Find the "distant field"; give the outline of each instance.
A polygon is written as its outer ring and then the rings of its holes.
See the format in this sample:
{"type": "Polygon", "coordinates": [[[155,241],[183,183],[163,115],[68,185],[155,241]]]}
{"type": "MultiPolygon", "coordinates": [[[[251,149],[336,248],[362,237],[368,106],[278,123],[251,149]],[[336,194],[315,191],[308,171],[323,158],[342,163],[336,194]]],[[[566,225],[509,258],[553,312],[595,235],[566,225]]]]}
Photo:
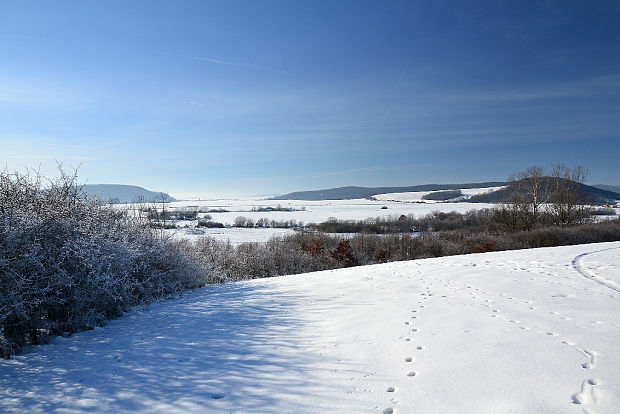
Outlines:
{"type": "Polygon", "coordinates": [[[256,220],[262,218],[281,221],[290,220],[307,223],[312,222],[316,223],[325,221],[332,217],[344,220],[358,220],[373,217],[393,215],[410,214],[421,216],[434,211],[450,211],[465,212],[470,210],[488,208],[493,204],[479,203],[460,203],[438,202],[420,204],[391,201],[361,199],[347,200],[306,201],[302,200],[270,200],[258,198],[240,198],[238,199],[227,199],[192,201],[181,201],[169,203],[167,208],[176,209],[216,209],[221,208],[229,211],[222,213],[208,213],[213,220],[228,225],[232,225],[236,217],[243,216],[256,220]],[[254,207],[275,207],[279,205],[292,208],[298,211],[280,211],[262,212],[250,211],[254,207]]]}
{"type": "Polygon", "coordinates": [[[220,241],[229,241],[232,245],[236,245],[247,242],[257,242],[262,243],[267,242],[270,238],[278,236],[284,236],[292,234],[295,231],[291,229],[269,228],[243,228],[227,227],[225,228],[184,228],[164,230],[175,238],[187,239],[193,241],[201,237],[207,236],[220,241]]]}
{"type": "Polygon", "coordinates": [[[203,211],[217,209],[227,210],[227,212],[215,213],[198,213],[199,218],[209,215],[213,221],[225,224],[227,228],[195,228],[197,221],[177,221],[178,229],[165,230],[169,235],[193,241],[202,236],[207,236],[236,245],[245,242],[265,242],[272,237],[291,234],[294,230],[274,228],[239,228],[231,227],[236,217],[243,216],[255,220],[262,218],[279,221],[287,221],[294,220],[298,223],[320,223],[332,218],[343,220],[359,220],[369,218],[406,215],[413,214],[417,217],[436,211],[448,212],[452,211],[465,212],[471,210],[491,207],[491,204],[477,203],[452,203],[448,202],[414,203],[363,199],[349,200],[305,201],[299,200],[269,200],[261,198],[228,199],[189,201],[178,201],[167,204],[166,208],[172,210],[198,210],[203,211]],[[296,211],[277,211],[259,212],[250,210],[265,207],[278,207],[291,208],[296,211]]]}

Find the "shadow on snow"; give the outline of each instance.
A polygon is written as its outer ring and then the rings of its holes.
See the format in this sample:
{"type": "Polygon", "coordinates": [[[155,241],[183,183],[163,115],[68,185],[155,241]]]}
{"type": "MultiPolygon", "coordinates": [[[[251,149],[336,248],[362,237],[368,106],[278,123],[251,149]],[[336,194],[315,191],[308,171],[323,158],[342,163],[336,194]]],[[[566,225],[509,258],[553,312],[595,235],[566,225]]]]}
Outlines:
{"type": "Polygon", "coordinates": [[[272,411],[285,401],[304,411],[304,395],[309,395],[322,386],[308,365],[318,357],[304,350],[303,338],[297,333],[303,322],[290,316],[291,306],[305,298],[290,294],[275,293],[249,283],[234,283],[207,287],[174,300],[153,305],[147,309],[131,313],[104,328],[78,334],[68,339],[59,338],[54,344],[41,347],[35,352],[0,362],[0,406],[9,411],[115,412],[140,411],[190,412],[194,411],[257,412],[272,411]]]}

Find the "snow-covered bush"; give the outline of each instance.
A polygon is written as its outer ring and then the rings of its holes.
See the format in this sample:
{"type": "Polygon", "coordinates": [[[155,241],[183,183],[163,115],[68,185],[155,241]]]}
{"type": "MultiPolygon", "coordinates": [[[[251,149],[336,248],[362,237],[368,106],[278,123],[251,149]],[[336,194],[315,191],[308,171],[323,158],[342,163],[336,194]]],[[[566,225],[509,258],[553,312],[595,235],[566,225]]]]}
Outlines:
{"type": "Polygon", "coordinates": [[[160,234],[124,213],[84,196],[76,184],[76,175],[61,174],[61,178],[47,183],[37,174],[25,174],[2,171],[0,175],[0,355],[6,357],[20,350],[22,346],[44,342],[50,336],[69,333],[99,325],[106,319],[118,316],[131,306],[205,284],[209,281],[208,272],[191,257],[193,251],[181,243],[163,239],[160,234]]]}

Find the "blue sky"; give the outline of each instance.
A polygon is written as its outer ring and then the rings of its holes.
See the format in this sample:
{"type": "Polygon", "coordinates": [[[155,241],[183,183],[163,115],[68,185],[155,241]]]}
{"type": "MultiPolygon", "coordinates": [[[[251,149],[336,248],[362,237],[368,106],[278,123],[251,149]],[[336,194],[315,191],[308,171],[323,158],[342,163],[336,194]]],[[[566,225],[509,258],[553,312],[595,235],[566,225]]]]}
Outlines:
{"type": "Polygon", "coordinates": [[[620,183],[620,2],[496,1],[481,2],[407,1],[104,1],[0,1],[0,163],[10,169],[36,168],[53,177],[57,161],[68,167],[80,165],[80,177],[89,183],[132,183],[178,196],[257,195],[349,185],[374,186],[500,180],[531,165],[582,164],[591,169],[590,183],[620,183]]]}

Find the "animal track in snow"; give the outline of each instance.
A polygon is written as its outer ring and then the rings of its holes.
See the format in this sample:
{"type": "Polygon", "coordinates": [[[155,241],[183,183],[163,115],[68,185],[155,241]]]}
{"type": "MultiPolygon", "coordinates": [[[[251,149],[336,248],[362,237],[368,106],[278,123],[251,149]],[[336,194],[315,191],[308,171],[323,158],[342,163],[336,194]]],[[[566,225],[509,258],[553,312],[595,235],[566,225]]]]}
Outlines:
{"type": "Polygon", "coordinates": [[[390,407],[391,408],[385,408],[387,409],[383,410],[383,414],[392,414],[394,413],[394,409],[390,407]]]}
{"type": "MultiPolygon", "coordinates": [[[[586,404],[590,402],[590,400],[597,404],[598,400],[598,394],[595,387],[598,383],[596,379],[591,378],[582,382],[581,390],[578,392],[572,395],[572,402],[575,404],[586,404]]],[[[590,411],[583,410],[587,413],[590,411]]]]}
{"type": "Polygon", "coordinates": [[[407,376],[412,377],[417,375],[418,374],[414,371],[409,371],[411,372],[407,373],[407,376]]]}
{"type": "Polygon", "coordinates": [[[405,360],[405,362],[411,362],[413,361],[413,357],[406,357],[405,360]]]}
{"type": "Polygon", "coordinates": [[[391,386],[387,388],[386,391],[387,392],[393,393],[396,390],[395,387],[391,386]]]}
{"type": "MultiPolygon", "coordinates": [[[[587,404],[591,401],[596,404],[598,400],[598,393],[596,387],[598,385],[598,381],[594,378],[590,377],[582,381],[581,387],[580,391],[571,396],[572,402],[580,405],[587,404]]],[[[583,352],[585,356],[589,357],[589,362],[583,363],[582,368],[589,369],[595,365],[597,357],[597,353],[595,351],[584,349],[583,352]]],[[[584,409],[584,412],[588,413],[591,411],[584,409]]]]}
{"type": "Polygon", "coordinates": [[[216,394],[212,394],[211,397],[213,399],[223,399],[225,396],[225,394],[217,393],[216,394]]]}
{"type": "Polygon", "coordinates": [[[596,361],[596,354],[594,351],[588,350],[586,350],[588,349],[584,350],[584,353],[590,357],[590,361],[582,364],[582,367],[585,369],[589,369],[593,367],[595,365],[596,361]]]}
{"type": "Polygon", "coordinates": [[[424,347],[420,345],[421,346],[417,346],[416,349],[419,350],[423,350],[424,348],[424,347]]]}

